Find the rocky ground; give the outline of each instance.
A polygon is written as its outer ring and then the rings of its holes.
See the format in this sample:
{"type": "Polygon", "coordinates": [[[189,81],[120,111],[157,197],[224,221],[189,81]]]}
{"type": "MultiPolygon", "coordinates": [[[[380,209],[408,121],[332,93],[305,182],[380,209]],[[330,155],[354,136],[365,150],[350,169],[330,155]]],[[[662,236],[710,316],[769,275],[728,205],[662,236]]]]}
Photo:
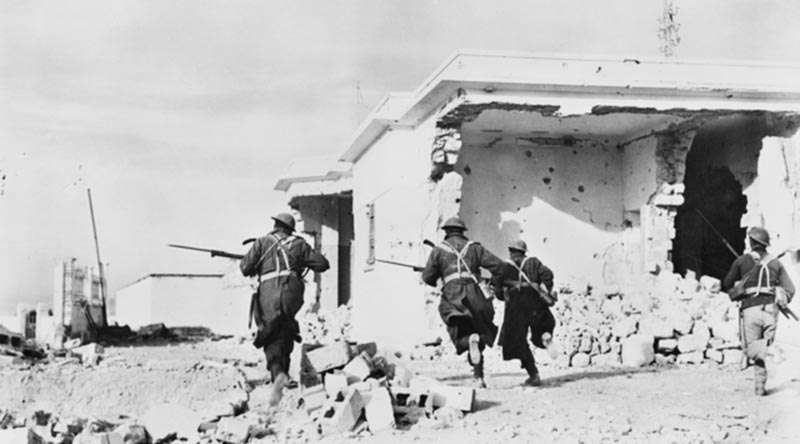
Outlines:
{"type": "MultiPolygon", "coordinates": [[[[325,438],[322,442],[387,442],[432,443],[535,442],[580,443],[626,442],[635,443],[734,442],[796,442],[800,404],[800,347],[791,341],[779,343],[780,358],[770,363],[769,395],[760,399],[752,396],[752,371],[739,371],[735,365],[718,365],[707,360],[705,364],[650,366],[636,369],[619,367],[560,368],[541,353],[543,388],[523,388],[524,373],[516,365],[500,361],[498,350],[491,350],[487,357],[487,389],[478,389],[474,411],[441,422],[425,421],[373,434],[367,431],[325,438]]],[[[200,422],[241,413],[245,408],[257,415],[265,410],[268,390],[263,381],[265,373],[263,358],[248,342],[229,340],[127,347],[108,347],[100,364],[90,367],[68,359],[27,368],[16,366],[0,368],[0,417],[4,411],[20,420],[40,410],[68,422],[73,418],[101,420],[116,424],[133,421],[161,421],[160,427],[176,427],[183,420],[200,422]]],[[[429,360],[403,360],[403,365],[416,373],[429,376],[451,385],[468,384],[470,377],[466,363],[447,353],[429,360]]],[[[264,437],[249,442],[308,441],[311,436],[286,433],[285,426],[294,420],[290,411],[299,390],[289,390],[283,404],[285,411],[273,416],[264,437]]],[[[0,431],[0,441],[11,436],[0,431]]]]}

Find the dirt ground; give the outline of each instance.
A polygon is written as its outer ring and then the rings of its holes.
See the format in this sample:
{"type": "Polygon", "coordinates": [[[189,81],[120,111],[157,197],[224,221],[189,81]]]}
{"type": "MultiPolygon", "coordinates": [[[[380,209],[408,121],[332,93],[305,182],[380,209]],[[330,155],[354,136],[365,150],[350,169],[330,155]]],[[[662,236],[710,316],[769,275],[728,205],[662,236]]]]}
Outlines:
{"type": "MultiPolygon", "coordinates": [[[[541,353],[543,388],[522,388],[525,373],[515,364],[501,361],[498,349],[487,353],[487,389],[477,390],[475,410],[444,429],[418,425],[372,435],[368,433],[346,437],[326,438],[326,442],[486,443],[509,442],[598,443],[610,442],[633,443],[797,442],[800,405],[800,346],[782,342],[776,349],[778,358],[770,363],[769,395],[760,399],[753,396],[752,370],[741,371],[735,366],[699,365],[676,367],[558,369],[541,353]]],[[[171,402],[190,407],[206,418],[240,409],[245,400],[253,411],[265,406],[269,386],[264,385],[265,370],[263,358],[248,342],[224,341],[106,348],[104,361],[97,367],[86,367],[73,362],[35,366],[29,369],[0,368],[0,408],[22,413],[43,409],[57,416],[92,417],[112,420],[122,416],[137,418],[156,403],[171,402]]],[[[463,358],[448,355],[431,361],[407,360],[403,364],[415,372],[454,385],[468,384],[471,374],[463,358]]],[[[289,391],[287,397],[296,396],[297,390],[289,391]]]]}

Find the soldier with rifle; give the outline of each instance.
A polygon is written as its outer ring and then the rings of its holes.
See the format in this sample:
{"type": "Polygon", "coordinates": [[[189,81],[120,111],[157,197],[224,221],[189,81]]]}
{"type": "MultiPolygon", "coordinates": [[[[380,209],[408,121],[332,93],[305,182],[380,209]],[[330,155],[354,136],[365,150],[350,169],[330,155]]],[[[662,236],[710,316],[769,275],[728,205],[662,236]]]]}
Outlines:
{"type": "Polygon", "coordinates": [[[788,304],[793,296],[795,289],[789,276],[777,257],[769,254],[766,249],[770,244],[770,234],[762,227],[752,227],[748,232],[748,239],[751,250],[737,258],[722,283],[722,287],[734,301],[741,301],[740,310],[742,344],[746,357],[754,363],[755,393],[759,397],[766,394],[765,388],[767,377],[766,363],[767,347],[774,341],[779,311],[789,313],[788,304]]]}
{"type": "Polygon", "coordinates": [[[552,335],[555,325],[555,319],[549,308],[556,302],[552,293],[554,277],[552,271],[537,258],[526,256],[527,246],[524,241],[519,240],[509,243],[510,267],[506,267],[505,272],[499,279],[495,279],[495,295],[506,304],[503,323],[498,342],[502,348],[504,360],[520,360],[522,368],[526,370],[529,376],[523,385],[541,386],[541,379],[533,355],[527,343],[527,336],[530,329],[530,339],[535,347],[546,349],[554,359],[557,351],[553,342],[552,335]]]}
{"type": "Polygon", "coordinates": [[[491,300],[486,296],[479,284],[480,268],[485,268],[495,276],[501,274],[505,266],[504,262],[477,242],[468,240],[464,233],[467,229],[463,221],[455,216],[446,220],[441,228],[445,231],[444,241],[432,249],[422,273],[422,279],[428,286],[436,286],[440,278],[444,282],[439,307],[439,313],[455,346],[458,355],[468,351],[468,362],[472,366],[475,383],[478,387],[485,388],[483,351],[486,346],[492,346],[497,334],[497,326],[493,323],[494,310],[491,300]]]}
{"type": "Polygon", "coordinates": [[[272,376],[273,386],[269,405],[276,406],[282,397],[283,389],[289,380],[288,375],[291,354],[295,341],[300,342],[299,326],[295,318],[302,305],[305,286],[303,275],[307,268],[317,272],[325,272],[329,267],[329,262],[325,257],[315,251],[300,237],[293,234],[295,229],[295,220],[290,214],[282,213],[273,217],[274,229],[266,236],[256,239],[253,245],[240,261],[240,269],[243,275],[248,277],[257,276],[259,284],[257,293],[253,295],[250,318],[255,320],[258,329],[254,343],[255,348],[263,348],[266,357],[267,367],[272,376]]]}

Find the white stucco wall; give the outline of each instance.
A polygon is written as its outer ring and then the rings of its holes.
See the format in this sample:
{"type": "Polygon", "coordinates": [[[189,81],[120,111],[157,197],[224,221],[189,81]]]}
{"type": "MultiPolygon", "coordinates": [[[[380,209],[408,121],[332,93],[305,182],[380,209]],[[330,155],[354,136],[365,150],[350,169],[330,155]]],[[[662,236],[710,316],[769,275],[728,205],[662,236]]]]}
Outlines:
{"type": "Polygon", "coordinates": [[[169,327],[180,326],[204,326],[219,334],[242,334],[247,332],[247,317],[249,310],[251,292],[249,287],[228,287],[223,278],[213,277],[164,276],[166,277],[148,277],[119,291],[117,295],[118,307],[116,321],[122,325],[126,324],[135,329],[147,324],[163,323],[169,327]]]}
{"type": "Polygon", "coordinates": [[[479,241],[500,257],[507,258],[507,242],[520,238],[527,242],[530,254],[536,256],[553,269],[559,283],[570,282],[574,284],[601,283],[604,252],[618,240],[623,221],[621,168],[622,158],[614,143],[600,140],[583,142],[572,146],[543,146],[502,141],[488,148],[470,143],[470,135],[461,135],[464,142],[457,167],[464,179],[460,214],[467,224],[469,238],[479,241]]]}
{"type": "Polygon", "coordinates": [[[624,185],[624,211],[640,211],[641,207],[647,203],[649,198],[654,194],[657,188],[657,171],[656,152],[657,140],[655,136],[651,136],[628,143],[623,149],[622,160],[622,170],[624,185]]]}
{"type": "Polygon", "coordinates": [[[433,138],[433,121],[415,128],[387,131],[353,167],[353,210],[355,229],[352,271],[352,334],[355,340],[376,340],[382,343],[398,346],[414,344],[426,336],[424,321],[425,289],[418,274],[406,269],[380,263],[367,267],[369,225],[366,215],[366,204],[375,203],[375,254],[376,258],[422,265],[428,249],[421,244],[426,215],[430,210],[428,203],[431,142],[433,138]]]}

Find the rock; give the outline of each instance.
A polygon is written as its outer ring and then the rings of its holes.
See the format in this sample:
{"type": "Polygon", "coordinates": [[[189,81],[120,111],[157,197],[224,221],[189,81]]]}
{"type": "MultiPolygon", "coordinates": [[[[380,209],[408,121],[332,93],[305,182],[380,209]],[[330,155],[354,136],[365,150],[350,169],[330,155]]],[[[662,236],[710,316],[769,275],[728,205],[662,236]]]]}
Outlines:
{"type": "Polygon", "coordinates": [[[0,443],[17,444],[24,444],[28,443],[28,430],[24,428],[15,428],[11,429],[0,429],[0,443]]]}
{"type": "Polygon", "coordinates": [[[659,366],[663,366],[667,365],[671,362],[670,361],[667,356],[663,355],[664,354],[657,353],[655,356],[655,364],[659,366]]]}
{"type": "Polygon", "coordinates": [[[364,354],[361,354],[354,357],[342,370],[346,377],[348,383],[363,381],[371,374],[372,370],[368,355],[364,354]]]}
{"type": "Polygon", "coordinates": [[[338,371],[334,371],[324,375],[324,385],[326,393],[330,397],[334,397],[340,392],[344,391],[348,385],[348,379],[347,375],[342,372],[338,371]]]}
{"type": "Polygon", "coordinates": [[[648,365],[654,361],[654,344],[655,340],[654,336],[635,334],[623,340],[622,345],[622,364],[626,366],[631,366],[636,367],[648,365]]]}
{"type": "Polygon", "coordinates": [[[259,426],[257,419],[252,417],[247,417],[244,415],[234,418],[222,418],[219,422],[216,430],[214,434],[214,438],[226,444],[244,444],[250,436],[252,431],[259,426]]]}
{"type": "Polygon", "coordinates": [[[715,293],[719,292],[721,289],[721,283],[719,279],[705,275],[701,277],[699,282],[700,286],[703,290],[715,293]]]}
{"type": "Polygon", "coordinates": [[[350,390],[345,394],[341,394],[329,399],[325,406],[323,407],[320,419],[320,424],[325,435],[345,433],[351,431],[356,424],[364,409],[364,404],[362,396],[358,390],[350,390]]]}
{"type": "Polygon", "coordinates": [[[615,324],[612,329],[612,333],[617,337],[622,338],[626,338],[631,335],[635,334],[637,330],[637,320],[632,317],[628,317],[622,319],[615,324]]]}
{"type": "Polygon", "coordinates": [[[729,343],[739,343],[739,326],[737,321],[719,321],[711,325],[713,337],[721,339],[729,343]]]}
{"type": "Polygon", "coordinates": [[[395,424],[394,413],[391,401],[391,396],[386,388],[378,388],[371,391],[370,399],[365,407],[365,414],[369,429],[373,433],[383,430],[393,428],[395,424]]]}
{"type": "Polygon", "coordinates": [[[611,367],[615,367],[620,365],[620,355],[617,353],[608,353],[594,356],[591,359],[591,364],[594,366],[611,367]]]}
{"type": "Polygon", "coordinates": [[[0,411],[0,430],[10,428],[12,428],[14,421],[14,416],[11,412],[3,410],[5,411],[0,411]]]}
{"type": "Polygon", "coordinates": [[[325,387],[321,384],[316,386],[302,389],[302,395],[303,405],[307,413],[309,414],[323,406],[327,399],[325,387]]]}
{"type": "Polygon", "coordinates": [[[711,336],[711,330],[707,323],[700,321],[696,321],[694,325],[692,330],[692,334],[704,339],[707,343],[711,336]]]}
{"type": "Polygon", "coordinates": [[[675,335],[672,326],[668,323],[662,320],[652,317],[645,317],[640,320],[638,326],[638,331],[640,334],[651,335],[658,339],[665,338],[671,338],[675,335]]]}
{"type": "Polygon", "coordinates": [[[442,428],[452,427],[459,420],[463,419],[464,415],[462,411],[458,409],[450,407],[442,407],[435,411],[433,415],[433,419],[438,422],[439,422],[442,428]]]}
{"type": "Polygon", "coordinates": [[[695,335],[694,333],[682,336],[678,340],[678,350],[682,353],[698,352],[702,353],[708,346],[708,338],[701,335],[695,335]]]}
{"type": "Polygon", "coordinates": [[[581,353],[587,354],[591,352],[592,348],[593,341],[591,336],[582,336],[579,343],[578,352],[581,353]]]}
{"type": "Polygon", "coordinates": [[[584,368],[589,366],[590,362],[590,356],[585,353],[578,353],[571,358],[571,366],[578,368],[584,368]]]}
{"type": "Polygon", "coordinates": [[[681,353],[677,358],[677,363],[682,364],[698,364],[703,362],[704,357],[703,352],[699,351],[696,351],[688,353],[681,353]]]}
{"type": "Polygon", "coordinates": [[[137,424],[127,423],[119,426],[113,431],[122,437],[124,444],[148,444],[150,440],[149,436],[144,426],[137,424]]]}
{"type": "Polygon", "coordinates": [[[320,373],[347,365],[350,360],[350,348],[346,342],[341,341],[306,352],[306,355],[311,365],[316,372],[320,373]]]}
{"type": "Polygon", "coordinates": [[[680,335],[690,334],[694,324],[694,320],[691,315],[687,312],[683,310],[676,310],[669,314],[669,319],[673,330],[680,335]]]}
{"type": "Polygon", "coordinates": [[[678,347],[678,340],[674,339],[659,339],[657,343],[657,351],[668,354],[676,351],[678,347]]]}
{"type": "Polygon", "coordinates": [[[99,362],[104,352],[104,350],[102,346],[96,343],[92,343],[74,348],[71,352],[80,357],[81,361],[84,365],[97,365],[99,362]]]}
{"type": "Polygon", "coordinates": [[[722,351],[723,355],[723,361],[726,365],[731,364],[738,365],[744,358],[744,353],[739,349],[726,349],[722,351]]]}
{"type": "Polygon", "coordinates": [[[724,360],[724,356],[722,351],[719,350],[709,349],[705,351],[705,356],[706,358],[715,362],[719,364],[722,364],[724,360]]]}
{"type": "Polygon", "coordinates": [[[141,423],[149,433],[155,442],[162,439],[175,432],[178,438],[196,439],[198,427],[203,421],[202,417],[192,410],[177,404],[167,403],[154,405],[141,419],[141,423]]]}

